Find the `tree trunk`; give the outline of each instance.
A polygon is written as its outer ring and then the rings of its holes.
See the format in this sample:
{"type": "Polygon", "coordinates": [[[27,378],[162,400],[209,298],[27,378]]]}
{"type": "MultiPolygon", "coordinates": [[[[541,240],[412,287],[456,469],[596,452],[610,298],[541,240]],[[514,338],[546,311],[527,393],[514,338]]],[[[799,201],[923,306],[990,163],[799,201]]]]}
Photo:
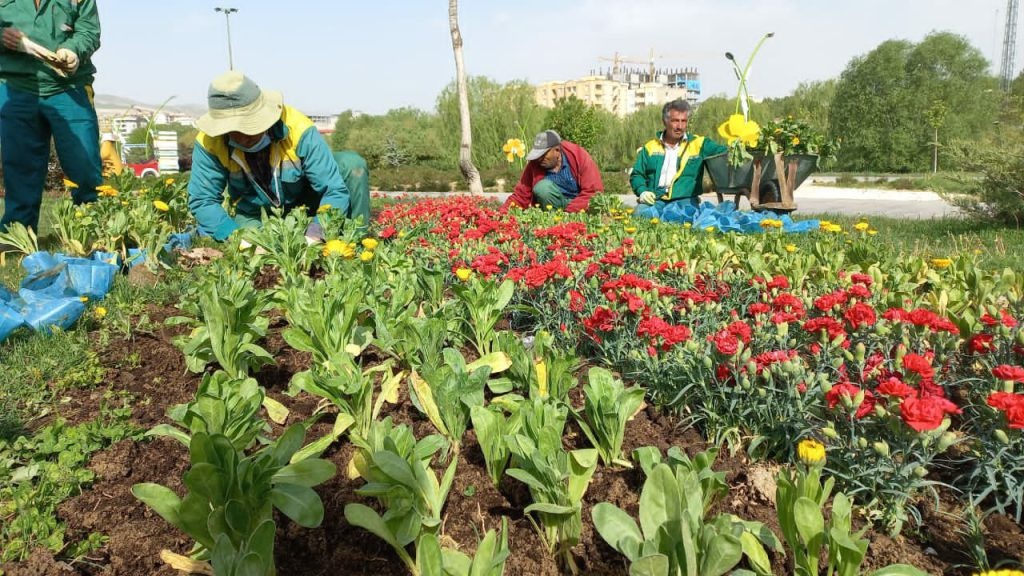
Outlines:
{"type": "Polygon", "coordinates": [[[461,130],[461,141],[459,153],[459,168],[469,184],[470,192],[474,194],[483,194],[483,188],[479,172],[472,162],[471,154],[472,148],[472,139],[468,89],[467,79],[464,66],[462,50],[463,42],[458,23],[458,0],[449,0],[449,22],[456,68],[461,130]]]}

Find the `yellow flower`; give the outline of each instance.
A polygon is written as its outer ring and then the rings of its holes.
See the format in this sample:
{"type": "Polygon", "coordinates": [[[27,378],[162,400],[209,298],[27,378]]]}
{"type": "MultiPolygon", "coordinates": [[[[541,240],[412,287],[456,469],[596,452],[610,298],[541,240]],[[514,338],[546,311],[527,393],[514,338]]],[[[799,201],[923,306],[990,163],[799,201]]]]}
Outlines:
{"type": "Polygon", "coordinates": [[[74,215],[76,219],[77,218],[82,218],[84,217],[84,213],[83,212],[79,210],[80,211],[76,211],[74,215]]]}
{"type": "Polygon", "coordinates": [[[821,443],[811,439],[805,439],[800,442],[797,448],[800,461],[809,466],[816,466],[824,463],[826,456],[825,447],[821,443]]]}
{"type": "Polygon", "coordinates": [[[688,229],[692,228],[692,223],[688,222],[685,222],[683,226],[685,228],[683,229],[688,229]]]}
{"type": "Polygon", "coordinates": [[[338,256],[346,258],[346,259],[354,257],[354,249],[352,245],[340,240],[335,239],[327,241],[322,251],[323,257],[338,256]]]}
{"type": "Polygon", "coordinates": [[[458,268],[455,272],[456,277],[461,281],[464,282],[468,281],[472,273],[472,270],[467,268],[458,268]]]}
{"type": "Polygon", "coordinates": [[[377,239],[371,238],[365,238],[360,242],[364,249],[372,251],[377,247],[379,243],[377,239]]]}
{"type": "Polygon", "coordinates": [[[942,269],[947,268],[951,265],[953,261],[948,258],[933,258],[930,262],[933,267],[938,269],[942,269]]]}
{"type": "Polygon", "coordinates": [[[631,234],[636,232],[638,228],[631,226],[629,226],[624,228],[625,232],[631,234]]]}
{"type": "Polygon", "coordinates": [[[153,207],[160,211],[165,212],[169,211],[169,205],[165,202],[161,200],[153,200],[153,207]]]}
{"type": "Polygon", "coordinates": [[[832,233],[837,233],[842,232],[842,227],[838,224],[831,224],[831,223],[824,227],[824,231],[832,233]]]}
{"type": "Polygon", "coordinates": [[[745,120],[742,114],[732,114],[728,120],[719,125],[718,130],[719,134],[731,144],[738,139],[748,146],[756,146],[760,132],[760,127],[754,120],[745,120]]]}
{"type": "Polygon", "coordinates": [[[64,186],[70,189],[74,189],[79,188],[77,184],[70,180],[65,178],[63,181],[64,186]]]}
{"type": "Polygon", "coordinates": [[[101,197],[117,197],[119,193],[118,190],[114,189],[112,186],[104,184],[96,187],[97,191],[101,197]]]}
{"type": "Polygon", "coordinates": [[[633,208],[626,208],[624,211],[625,214],[629,215],[633,213],[635,209],[633,208]]]}
{"type": "Polygon", "coordinates": [[[331,205],[326,203],[320,205],[317,210],[317,213],[320,214],[324,213],[333,208],[332,207],[331,205]]]}
{"type": "Polygon", "coordinates": [[[360,254],[360,260],[363,262],[368,262],[372,260],[374,256],[374,252],[368,250],[364,251],[360,254]]]}
{"type": "Polygon", "coordinates": [[[93,314],[96,319],[101,319],[106,316],[108,310],[104,307],[100,306],[94,309],[93,314]]]}
{"type": "Polygon", "coordinates": [[[655,217],[656,218],[651,218],[650,223],[653,224],[659,224],[660,222],[660,220],[659,219],[655,217]]]}
{"type": "Polygon", "coordinates": [[[511,138],[503,145],[502,150],[505,154],[508,162],[513,162],[516,157],[521,158],[525,157],[525,146],[521,140],[517,138],[511,138]]]}
{"type": "Polygon", "coordinates": [[[799,137],[795,136],[791,139],[791,145],[796,146],[800,144],[800,140],[799,137]]]}
{"type": "Polygon", "coordinates": [[[870,226],[867,222],[862,221],[854,225],[854,229],[861,232],[868,230],[870,226]]]}
{"type": "Polygon", "coordinates": [[[786,252],[790,253],[794,253],[798,250],[797,246],[793,244],[786,244],[785,247],[786,252]]]}
{"type": "Polygon", "coordinates": [[[553,209],[553,205],[549,204],[548,203],[545,207],[546,210],[551,210],[553,209]]]}
{"type": "Polygon", "coordinates": [[[174,178],[170,178],[166,178],[164,182],[165,184],[166,185],[171,185],[175,182],[174,178]]]}
{"type": "Polygon", "coordinates": [[[879,232],[878,231],[874,229],[867,230],[869,235],[875,235],[879,232]]]}
{"type": "Polygon", "coordinates": [[[80,296],[79,300],[83,303],[87,303],[89,300],[88,296],[80,296]]]}
{"type": "Polygon", "coordinates": [[[980,572],[973,575],[975,576],[1024,576],[1024,571],[1019,570],[1015,569],[999,569],[997,570],[989,570],[980,572]]]}

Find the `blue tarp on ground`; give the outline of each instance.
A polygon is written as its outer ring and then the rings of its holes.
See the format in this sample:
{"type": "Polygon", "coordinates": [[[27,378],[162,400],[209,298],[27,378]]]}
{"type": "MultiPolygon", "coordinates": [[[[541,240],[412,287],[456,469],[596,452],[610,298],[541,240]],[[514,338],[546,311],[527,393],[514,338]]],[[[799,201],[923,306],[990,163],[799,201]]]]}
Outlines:
{"type": "Polygon", "coordinates": [[[817,220],[807,220],[795,221],[787,214],[779,214],[768,212],[738,211],[734,202],[726,201],[716,205],[710,202],[705,202],[695,207],[683,200],[655,206],[638,205],[634,217],[647,219],[658,217],[661,221],[681,224],[688,223],[695,228],[727,232],[739,232],[743,233],[762,232],[761,222],[764,218],[782,221],[782,231],[790,233],[806,232],[819,229],[821,223],[817,220]]]}
{"type": "MultiPolygon", "coordinates": [[[[53,326],[66,329],[73,325],[86,309],[81,297],[91,300],[103,299],[113,286],[114,280],[121,269],[119,254],[97,251],[89,258],[77,258],[58,253],[38,252],[26,256],[21,263],[27,274],[16,295],[0,285],[0,342],[16,329],[25,326],[47,334],[53,326]]],[[[169,254],[175,249],[189,249],[192,244],[193,232],[187,231],[170,235],[168,243],[164,245],[164,252],[169,254]]],[[[144,251],[131,249],[126,266],[136,266],[144,261],[144,251]]]]}

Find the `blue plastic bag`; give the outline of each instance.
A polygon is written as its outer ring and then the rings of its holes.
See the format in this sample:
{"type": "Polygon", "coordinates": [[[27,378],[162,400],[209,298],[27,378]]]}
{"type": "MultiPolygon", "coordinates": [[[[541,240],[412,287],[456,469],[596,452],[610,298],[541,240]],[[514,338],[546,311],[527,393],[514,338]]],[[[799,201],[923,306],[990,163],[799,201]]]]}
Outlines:
{"type": "Polygon", "coordinates": [[[4,340],[11,332],[25,324],[25,320],[19,311],[13,308],[4,302],[0,301],[0,341],[4,340]]]}
{"type": "Polygon", "coordinates": [[[65,262],[70,287],[73,292],[80,296],[86,296],[91,299],[101,299],[106,296],[113,286],[114,280],[119,270],[118,266],[99,261],[77,258],[68,258],[65,262]]]}
{"type": "Polygon", "coordinates": [[[50,334],[54,326],[66,330],[85,312],[85,305],[77,298],[69,297],[56,299],[38,299],[28,303],[24,310],[24,321],[35,330],[45,334],[50,334]]]}

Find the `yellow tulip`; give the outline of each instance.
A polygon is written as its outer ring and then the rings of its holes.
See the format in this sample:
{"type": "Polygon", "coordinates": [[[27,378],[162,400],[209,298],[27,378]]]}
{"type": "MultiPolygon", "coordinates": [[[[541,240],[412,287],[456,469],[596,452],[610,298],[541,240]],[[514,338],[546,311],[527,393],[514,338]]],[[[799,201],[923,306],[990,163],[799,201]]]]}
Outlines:
{"type": "Polygon", "coordinates": [[[517,138],[510,139],[503,145],[502,150],[505,154],[508,162],[513,162],[516,157],[521,158],[525,157],[525,146],[521,140],[517,138]]]}

